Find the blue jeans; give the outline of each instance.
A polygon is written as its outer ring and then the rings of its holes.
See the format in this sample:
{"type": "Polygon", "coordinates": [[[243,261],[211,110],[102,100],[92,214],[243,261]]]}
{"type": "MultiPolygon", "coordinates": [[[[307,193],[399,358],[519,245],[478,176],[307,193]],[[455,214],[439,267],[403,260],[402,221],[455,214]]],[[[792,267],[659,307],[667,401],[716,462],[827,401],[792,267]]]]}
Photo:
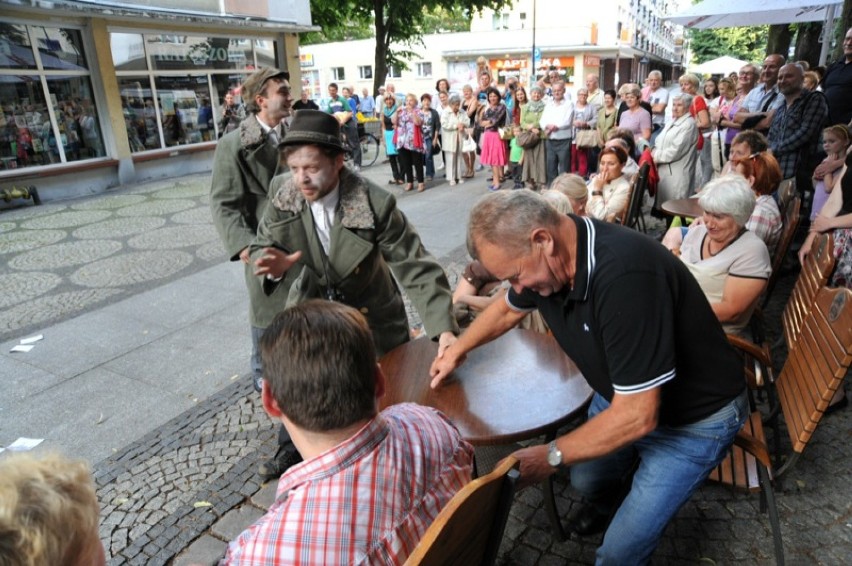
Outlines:
{"type": "Polygon", "coordinates": [[[423,137],[425,153],[424,155],[425,175],[426,177],[433,178],[435,173],[434,160],[434,156],[432,155],[433,139],[431,135],[424,135],[423,137]]]}
{"type": "MultiPolygon", "coordinates": [[[[744,390],[741,395],[708,417],[695,423],[678,427],[662,426],[629,446],[601,458],[571,466],[571,484],[601,513],[610,513],[615,493],[619,491],[621,482],[638,458],[639,463],[627,496],[616,512],[596,556],[596,565],[647,564],[665,528],[671,519],[716,466],[723,460],[736,435],[748,416],[747,396],[744,390]]],[[[607,408],[609,404],[602,396],[595,394],[588,412],[589,419],[607,408]]]]}

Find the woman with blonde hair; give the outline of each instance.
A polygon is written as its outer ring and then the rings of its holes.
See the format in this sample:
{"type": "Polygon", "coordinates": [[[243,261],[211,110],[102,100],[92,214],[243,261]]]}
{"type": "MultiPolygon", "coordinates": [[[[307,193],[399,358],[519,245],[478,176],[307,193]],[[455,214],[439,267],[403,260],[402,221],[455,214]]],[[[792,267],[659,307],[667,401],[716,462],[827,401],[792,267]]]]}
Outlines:
{"type": "Polygon", "coordinates": [[[551,185],[551,191],[557,191],[567,197],[570,204],[572,213],[579,216],[587,216],[586,206],[588,202],[589,190],[583,178],[575,174],[566,173],[557,177],[551,185]]]}

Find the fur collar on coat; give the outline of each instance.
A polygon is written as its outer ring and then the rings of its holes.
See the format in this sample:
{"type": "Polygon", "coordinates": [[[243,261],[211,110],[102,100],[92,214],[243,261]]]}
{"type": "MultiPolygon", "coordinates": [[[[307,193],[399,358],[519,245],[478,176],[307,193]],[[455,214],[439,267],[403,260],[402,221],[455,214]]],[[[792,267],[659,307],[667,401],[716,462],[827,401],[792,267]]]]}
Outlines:
{"type": "MultiPolygon", "coordinates": [[[[340,219],[342,226],[351,229],[375,229],[375,220],[369,198],[369,189],[364,179],[343,166],[340,173],[339,185],[340,189],[339,209],[341,214],[340,219]]],[[[297,187],[291,177],[287,177],[277,190],[272,200],[272,205],[282,211],[298,214],[305,208],[307,204],[303,195],[297,187]]]]}

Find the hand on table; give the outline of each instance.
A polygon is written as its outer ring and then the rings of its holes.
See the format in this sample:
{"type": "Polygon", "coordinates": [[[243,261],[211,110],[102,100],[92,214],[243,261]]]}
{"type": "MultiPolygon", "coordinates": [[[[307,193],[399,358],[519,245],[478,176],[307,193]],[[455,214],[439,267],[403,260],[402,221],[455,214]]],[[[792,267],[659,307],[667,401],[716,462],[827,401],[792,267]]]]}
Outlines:
{"type": "Polygon", "coordinates": [[[517,487],[520,489],[537,484],[548,479],[550,475],[554,473],[555,469],[547,463],[547,455],[548,449],[547,445],[539,445],[521,449],[511,455],[520,461],[520,479],[517,487]]]}
{"type": "Polygon", "coordinates": [[[442,356],[445,350],[457,341],[457,337],[451,331],[446,331],[441,333],[438,340],[439,346],[438,353],[438,357],[442,356]]]}
{"type": "Polygon", "coordinates": [[[256,267],[254,274],[257,276],[269,275],[276,279],[282,277],[300,258],[303,252],[297,251],[289,255],[279,249],[271,247],[263,248],[263,254],[254,262],[256,267]]]}
{"type": "Polygon", "coordinates": [[[439,351],[430,368],[430,375],[432,378],[430,385],[431,388],[437,388],[445,378],[453,372],[465,360],[465,355],[456,353],[456,347],[454,349],[455,339],[452,344],[442,348],[439,344],[439,351]]]}

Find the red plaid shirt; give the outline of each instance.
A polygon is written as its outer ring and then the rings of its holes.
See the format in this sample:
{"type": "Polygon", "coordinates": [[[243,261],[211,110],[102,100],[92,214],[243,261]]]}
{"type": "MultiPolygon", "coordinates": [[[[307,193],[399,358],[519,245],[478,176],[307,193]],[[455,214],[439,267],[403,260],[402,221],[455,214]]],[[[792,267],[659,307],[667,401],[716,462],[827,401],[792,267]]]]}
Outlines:
{"type": "Polygon", "coordinates": [[[458,490],[470,481],[473,449],[443,415],[433,409],[412,404],[400,404],[384,410],[351,438],[331,450],[291,468],[280,478],[276,501],[262,518],[231,543],[223,565],[284,565],[402,564],[440,511],[458,490]]]}

